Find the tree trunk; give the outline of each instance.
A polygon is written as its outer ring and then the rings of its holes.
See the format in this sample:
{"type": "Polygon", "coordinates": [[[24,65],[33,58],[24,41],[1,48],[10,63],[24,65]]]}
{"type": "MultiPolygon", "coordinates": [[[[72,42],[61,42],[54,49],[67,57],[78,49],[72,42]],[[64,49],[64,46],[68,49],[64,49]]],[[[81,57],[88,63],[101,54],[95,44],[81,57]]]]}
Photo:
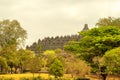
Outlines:
{"type": "Polygon", "coordinates": [[[12,73],[12,68],[10,68],[10,72],[12,75],[13,71],[12,73]]]}
{"type": "Polygon", "coordinates": [[[0,73],[3,73],[3,68],[4,67],[0,66],[0,73]]]}
{"type": "Polygon", "coordinates": [[[106,80],[107,76],[107,74],[103,73],[105,74],[101,74],[101,75],[103,79],[104,80],[106,80]]]}

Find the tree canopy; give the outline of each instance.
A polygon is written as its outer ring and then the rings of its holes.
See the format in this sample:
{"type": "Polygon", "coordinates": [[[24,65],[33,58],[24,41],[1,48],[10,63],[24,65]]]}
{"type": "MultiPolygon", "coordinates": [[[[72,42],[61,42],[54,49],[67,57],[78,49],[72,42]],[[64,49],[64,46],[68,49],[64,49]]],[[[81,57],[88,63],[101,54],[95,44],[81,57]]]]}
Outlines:
{"type": "Polygon", "coordinates": [[[109,74],[120,74],[120,47],[116,48],[115,48],[109,51],[107,51],[103,57],[104,57],[104,63],[107,67],[107,70],[109,74]]]}
{"type": "Polygon", "coordinates": [[[80,31],[80,35],[82,35],[82,39],[78,42],[73,41],[68,43],[69,44],[65,45],[65,50],[68,50],[73,52],[77,55],[82,59],[89,63],[92,68],[94,68],[94,70],[99,68],[100,65],[98,60],[94,60],[94,58],[99,57],[103,57],[103,55],[104,55],[106,51],[110,50],[116,47],[119,47],[120,45],[120,29],[118,27],[112,26],[108,26],[104,27],[94,28],[87,31],[81,32],[80,31]]]}
{"type": "Polygon", "coordinates": [[[96,24],[96,25],[100,27],[105,26],[116,26],[120,28],[120,18],[110,17],[106,18],[100,18],[96,24]]]}
{"type": "Polygon", "coordinates": [[[23,43],[23,42],[27,37],[27,33],[26,32],[21,26],[17,20],[11,20],[13,21],[7,20],[2,20],[4,21],[0,21],[0,46],[2,47],[8,45],[14,44],[19,45],[22,43],[23,43]]]}
{"type": "MultiPolygon", "coordinates": [[[[11,67],[11,69],[10,73],[12,73],[12,68],[15,67],[13,68],[17,69],[18,66],[19,68],[19,62],[20,64],[19,60],[20,56],[18,57],[19,54],[16,54],[19,52],[19,48],[18,47],[22,44],[23,44],[26,38],[27,38],[27,34],[25,30],[21,27],[20,23],[16,20],[11,20],[13,21],[7,20],[2,20],[4,21],[0,21],[0,60],[1,64],[0,62],[1,68],[0,66],[1,70],[1,72],[2,74],[4,70],[6,70],[5,73],[7,73],[11,67]],[[5,68],[6,67],[8,68],[5,68]]],[[[16,70],[14,71],[16,72],[16,70]]]]}

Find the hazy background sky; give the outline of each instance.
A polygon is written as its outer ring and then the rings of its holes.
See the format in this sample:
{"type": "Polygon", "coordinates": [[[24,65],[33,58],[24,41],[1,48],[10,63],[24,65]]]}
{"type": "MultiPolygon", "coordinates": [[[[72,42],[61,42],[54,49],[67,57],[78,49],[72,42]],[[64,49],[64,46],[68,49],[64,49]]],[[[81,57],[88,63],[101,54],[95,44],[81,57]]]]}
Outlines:
{"type": "Polygon", "coordinates": [[[43,39],[44,37],[53,36],[69,35],[73,34],[77,34],[77,32],[81,31],[84,25],[85,24],[87,23],[91,29],[95,24],[98,20],[100,18],[111,16],[112,17],[120,17],[120,0],[0,0],[0,20],[8,19],[12,20],[14,19],[18,20],[23,28],[27,31],[28,35],[28,39],[26,40],[26,44],[31,44],[39,39],[43,39]]]}

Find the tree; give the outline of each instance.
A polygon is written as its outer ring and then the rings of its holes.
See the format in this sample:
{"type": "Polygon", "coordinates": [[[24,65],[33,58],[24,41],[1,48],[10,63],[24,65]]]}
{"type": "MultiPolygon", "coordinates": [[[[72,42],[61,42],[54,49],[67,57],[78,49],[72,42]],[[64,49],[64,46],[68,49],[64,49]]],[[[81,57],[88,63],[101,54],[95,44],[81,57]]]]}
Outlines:
{"type": "Polygon", "coordinates": [[[30,60],[29,66],[30,65],[29,67],[31,71],[33,74],[33,79],[34,77],[34,73],[40,71],[42,66],[41,61],[41,57],[36,56],[34,57],[30,60]]]}
{"type": "Polygon", "coordinates": [[[30,62],[34,57],[35,56],[33,52],[29,50],[25,50],[21,49],[17,52],[17,57],[19,61],[18,64],[19,62],[19,66],[21,70],[21,72],[25,72],[26,70],[30,70],[31,65],[30,62]]]}
{"type": "Polygon", "coordinates": [[[11,45],[16,44],[14,45],[19,45],[24,42],[24,41],[27,37],[27,35],[26,31],[22,28],[17,20],[11,20],[13,21],[7,20],[2,20],[4,21],[0,21],[0,47],[6,46],[7,45],[11,45]]]}
{"type": "Polygon", "coordinates": [[[80,76],[78,77],[83,77],[89,72],[89,68],[87,64],[86,65],[85,61],[79,59],[77,56],[70,52],[66,52],[66,51],[60,49],[56,49],[55,51],[58,59],[62,62],[64,68],[64,72],[67,74],[71,74],[72,77],[76,77],[80,76]]]}
{"type": "Polygon", "coordinates": [[[5,58],[8,66],[11,70],[10,69],[10,73],[13,73],[12,68],[15,67],[15,69],[18,64],[18,58],[16,56],[16,46],[14,45],[10,45],[8,46],[4,46],[1,51],[1,57],[5,58]]]}
{"type": "Polygon", "coordinates": [[[94,73],[99,72],[100,67],[104,66],[102,65],[100,65],[99,59],[100,58],[102,58],[104,56],[105,52],[112,49],[116,47],[119,47],[120,45],[120,29],[118,27],[112,26],[107,26],[105,27],[94,28],[92,29],[87,31],[81,32],[79,33],[82,35],[82,39],[78,42],[74,42],[68,43],[65,47],[65,49],[73,52],[82,59],[84,60],[95,70],[94,73]],[[96,58],[98,59],[94,60],[94,58],[96,58]],[[100,57],[98,58],[96,57],[100,57]]]}
{"type": "Polygon", "coordinates": [[[64,72],[63,74],[64,69],[62,64],[61,61],[56,58],[52,64],[51,64],[49,72],[51,72],[49,73],[55,76],[55,78],[57,78],[63,76],[64,72]]]}
{"type": "Polygon", "coordinates": [[[6,70],[7,66],[7,63],[6,58],[0,56],[0,73],[5,73],[7,72],[3,70],[6,70]]]}
{"type": "Polygon", "coordinates": [[[103,26],[116,26],[120,28],[120,18],[109,17],[107,18],[103,18],[99,19],[97,23],[95,24],[100,27],[103,26]]]}
{"type": "Polygon", "coordinates": [[[25,50],[21,48],[22,49],[20,49],[16,51],[16,55],[14,56],[13,57],[17,60],[15,61],[16,60],[12,61],[16,63],[15,67],[16,65],[16,69],[15,73],[17,70],[18,69],[21,74],[24,70],[26,70],[28,66],[27,66],[29,62],[31,59],[32,58],[34,57],[34,53],[33,52],[29,50],[25,50]]]}
{"type": "Polygon", "coordinates": [[[47,66],[48,68],[56,57],[56,54],[54,50],[47,50],[43,53],[44,57],[44,61],[47,61],[47,66]]]}
{"type": "Polygon", "coordinates": [[[75,77],[85,77],[85,75],[89,73],[89,69],[90,69],[87,64],[83,61],[77,58],[72,59],[74,60],[69,60],[72,58],[67,58],[69,59],[65,59],[69,61],[65,61],[64,68],[65,69],[67,74],[71,74],[72,78],[75,77]]]}
{"type": "Polygon", "coordinates": [[[107,70],[109,74],[120,74],[120,47],[116,48],[115,48],[109,51],[107,51],[103,57],[104,57],[104,63],[107,67],[107,70]]]}
{"type": "MultiPolygon", "coordinates": [[[[27,34],[25,30],[22,28],[17,20],[11,20],[13,21],[7,20],[2,20],[4,21],[0,21],[0,46],[1,50],[0,52],[1,60],[4,60],[4,63],[6,59],[7,67],[11,69],[11,71],[9,72],[13,73],[12,68],[15,68],[15,71],[13,72],[16,72],[17,68],[19,65],[19,59],[17,55],[17,51],[21,45],[22,44],[23,44],[25,39],[27,38],[27,34]]],[[[7,68],[6,70],[6,74],[8,72],[7,68]]]]}

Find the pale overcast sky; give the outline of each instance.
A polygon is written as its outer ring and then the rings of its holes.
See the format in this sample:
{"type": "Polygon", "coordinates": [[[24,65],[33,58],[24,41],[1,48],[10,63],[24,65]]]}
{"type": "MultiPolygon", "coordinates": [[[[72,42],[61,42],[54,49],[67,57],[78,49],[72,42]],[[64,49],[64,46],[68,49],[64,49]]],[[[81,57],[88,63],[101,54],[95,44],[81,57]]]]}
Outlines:
{"type": "Polygon", "coordinates": [[[0,20],[8,19],[12,20],[14,19],[18,20],[23,28],[27,31],[28,35],[28,39],[26,40],[26,44],[31,44],[39,39],[43,39],[45,37],[52,36],[56,36],[76,34],[83,28],[84,24],[88,24],[90,28],[94,27],[95,23],[99,20],[97,19],[110,16],[113,17],[120,17],[120,0],[0,0],[0,20]]]}

